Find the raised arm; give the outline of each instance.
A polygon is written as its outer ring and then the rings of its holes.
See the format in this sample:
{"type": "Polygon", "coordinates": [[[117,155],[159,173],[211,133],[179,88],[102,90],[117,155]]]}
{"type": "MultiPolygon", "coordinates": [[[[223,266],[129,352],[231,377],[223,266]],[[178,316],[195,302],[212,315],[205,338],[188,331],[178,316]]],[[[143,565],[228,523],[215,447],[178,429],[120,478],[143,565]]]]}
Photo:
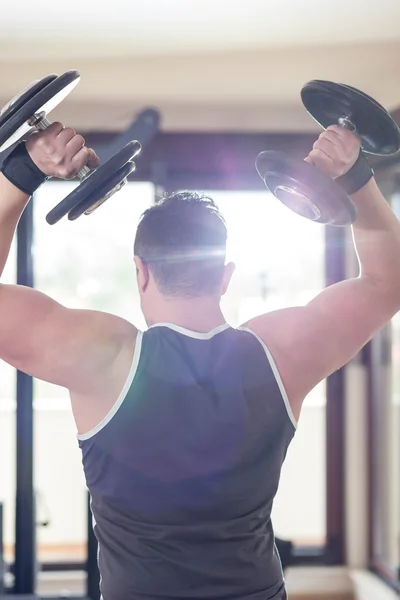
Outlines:
{"type": "MultiPolygon", "coordinates": [[[[38,291],[22,286],[0,284],[0,358],[19,369],[38,378],[67,387],[73,394],[88,395],[98,387],[104,385],[104,375],[115,368],[121,354],[133,352],[136,330],[131,324],[115,316],[97,311],[68,309],[38,291]]],[[[45,131],[32,135],[27,144],[28,154],[22,158],[28,170],[21,176],[16,163],[12,169],[6,170],[7,177],[0,172],[0,276],[4,268],[18,221],[29,199],[28,195],[17,188],[19,177],[29,183],[29,169],[37,169],[36,175],[44,174],[64,178],[73,177],[86,163],[93,167],[98,164],[97,156],[84,147],[84,139],[56,122],[45,131]]]]}
{"type": "MultiPolygon", "coordinates": [[[[294,414],[298,417],[305,397],[318,383],[352,359],[360,350],[400,309],[400,224],[372,177],[365,186],[351,197],[359,213],[353,227],[353,236],[361,271],[358,277],[328,287],[306,306],[284,309],[254,318],[246,325],[262,338],[271,351],[281,376],[294,414]]],[[[337,177],[350,169],[359,153],[359,143],[353,134],[343,128],[333,127],[321,135],[310,155],[312,162],[319,168],[333,177],[337,177]]]]}

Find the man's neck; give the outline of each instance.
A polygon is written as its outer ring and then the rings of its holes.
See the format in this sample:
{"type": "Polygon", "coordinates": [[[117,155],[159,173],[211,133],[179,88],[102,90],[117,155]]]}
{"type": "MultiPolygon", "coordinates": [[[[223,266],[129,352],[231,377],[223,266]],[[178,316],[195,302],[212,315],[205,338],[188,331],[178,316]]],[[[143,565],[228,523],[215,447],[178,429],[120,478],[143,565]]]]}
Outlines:
{"type": "Polygon", "coordinates": [[[209,298],[173,299],[163,299],[159,301],[149,317],[148,324],[153,325],[160,323],[171,323],[193,331],[204,333],[208,332],[221,325],[225,324],[226,322],[218,301],[214,298],[209,298]]]}

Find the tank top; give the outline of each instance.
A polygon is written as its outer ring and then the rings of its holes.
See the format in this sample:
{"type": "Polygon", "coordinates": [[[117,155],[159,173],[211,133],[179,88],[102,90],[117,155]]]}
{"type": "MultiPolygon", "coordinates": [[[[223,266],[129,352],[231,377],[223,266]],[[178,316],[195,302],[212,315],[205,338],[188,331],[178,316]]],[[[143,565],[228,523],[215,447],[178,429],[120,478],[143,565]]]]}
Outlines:
{"type": "Polygon", "coordinates": [[[106,418],[88,434],[78,436],[87,485],[90,493],[95,535],[98,541],[98,560],[101,577],[101,592],[104,600],[273,600],[286,598],[282,569],[274,541],[271,511],[287,449],[295,433],[296,425],[282,382],[270,352],[263,342],[250,330],[233,328],[225,324],[208,333],[197,333],[172,324],[157,324],[137,336],[132,367],[122,392],[106,418]]]}

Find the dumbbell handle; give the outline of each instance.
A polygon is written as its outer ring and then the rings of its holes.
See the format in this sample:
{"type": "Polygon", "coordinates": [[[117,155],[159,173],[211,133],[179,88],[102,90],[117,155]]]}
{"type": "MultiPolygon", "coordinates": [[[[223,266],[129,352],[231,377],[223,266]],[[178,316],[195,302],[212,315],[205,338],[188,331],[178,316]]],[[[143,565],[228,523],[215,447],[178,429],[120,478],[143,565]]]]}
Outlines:
{"type": "Polygon", "coordinates": [[[356,127],[348,117],[340,117],[338,120],[338,125],[344,128],[350,130],[348,131],[356,132],[356,127]]]}
{"type": "MultiPolygon", "coordinates": [[[[48,128],[52,123],[43,115],[40,114],[35,116],[33,119],[31,119],[30,123],[39,130],[44,130],[48,128]]],[[[82,182],[92,171],[89,167],[85,166],[80,169],[77,175],[82,182]]]]}

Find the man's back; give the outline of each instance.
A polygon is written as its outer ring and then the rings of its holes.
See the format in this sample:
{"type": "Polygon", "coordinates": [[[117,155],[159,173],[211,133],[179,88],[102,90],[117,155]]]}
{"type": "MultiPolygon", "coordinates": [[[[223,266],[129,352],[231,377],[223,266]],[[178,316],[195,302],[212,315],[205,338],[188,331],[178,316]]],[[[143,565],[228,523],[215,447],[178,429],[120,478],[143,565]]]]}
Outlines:
{"type": "Polygon", "coordinates": [[[275,549],[270,515],[282,464],[295,430],[295,425],[281,382],[274,376],[274,367],[259,340],[250,332],[222,326],[207,334],[201,334],[170,325],[157,325],[138,335],[133,363],[124,391],[109,414],[97,428],[79,438],[100,548],[99,564],[102,575],[102,592],[105,599],[196,598],[281,599],[284,595],[282,571],[275,549]]]}

